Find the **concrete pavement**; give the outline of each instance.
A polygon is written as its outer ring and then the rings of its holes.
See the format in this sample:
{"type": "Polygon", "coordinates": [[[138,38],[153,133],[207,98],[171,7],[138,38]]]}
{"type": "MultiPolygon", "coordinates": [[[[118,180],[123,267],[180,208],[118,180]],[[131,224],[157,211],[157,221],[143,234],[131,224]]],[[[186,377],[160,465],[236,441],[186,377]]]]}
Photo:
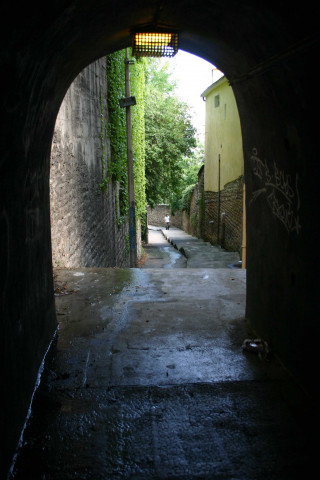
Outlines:
{"type": "Polygon", "coordinates": [[[158,227],[149,227],[148,244],[144,246],[145,257],[143,265],[143,268],[170,268],[168,269],[177,268],[187,268],[187,258],[180,252],[171,245],[163,234],[163,231],[158,227]]]}
{"type": "Polygon", "coordinates": [[[162,233],[171,245],[186,257],[187,261],[187,268],[232,268],[238,266],[240,259],[238,252],[228,252],[219,246],[214,246],[209,243],[188,234],[182,230],[171,226],[168,231],[165,228],[161,229],[162,233]]]}
{"type": "MultiPolygon", "coordinates": [[[[210,479],[217,480],[289,480],[305,478],[305,473],[315,459],[312,432],[315,421],[311,403],[274,357],[262,362],[256,354],[242,351],[242,341],[250,335],[245,319],[246,271],[238,268],[189,268],[192,253],[201,265],[200,252],[203,246],[204,257],[208,262],[208,248],[199,242],[184,241],[188,262],[181,268],[169,268],[177,261],[164,249],[161,254],[154,246],[167,248],[168,242],[160,232],[162,239],[151,240],[145,265],[140,269],[110,269],[86,268],[56,271],[56,302],[59,330],[47,357],[41,383],[36,393],[31,416],[12,477],[18,480],[128,480],[171,479],[180,480],[210,479]],[[149,268],[155,259],[162,267],[149,268]]],[[[183,244],[182,233],[169,229],[170,241],[178,246],[183,244]]]]}

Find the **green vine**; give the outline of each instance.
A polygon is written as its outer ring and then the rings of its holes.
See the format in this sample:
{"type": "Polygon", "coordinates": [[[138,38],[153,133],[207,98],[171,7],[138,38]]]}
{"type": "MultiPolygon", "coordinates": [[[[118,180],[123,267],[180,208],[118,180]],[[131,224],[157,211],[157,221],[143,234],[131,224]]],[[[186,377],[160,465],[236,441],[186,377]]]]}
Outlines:
{"type": "Polygon", "coordinates": [[[134,178],[135,199],[136,209],[136,217],[141,219],[142,226],[145,222],[146,216],[146,190],[145,167],[145,81],[146,61],[143,57],[136,60],[131,70],[130,81],[131,79],[131,94],[135,96],[136,100],[136,104],[132,109],[133,137],[134,178]]]}
{"type": "Polygon", "coordinates": [[[122,223],[122,217],[126,216],[128,212],[128,186],[127,169],[126,146],[126,123],[125,110],[119,106],[119,99],[125,97],[125,51],[124,50],[113,53],[107,56],[106,74],[108,93],[108,103],[109,119],[107,129],[111,144],[111,156],[109,168],[109,176],[114,182],[118,182],[119,186],[119,205],[116,209],[118,224],[122,223]],[[117,215],[120,210],[120,216],[117,215]]]}
{"type": "Polygon", "coordinates": [[[182,193],[181,208],[181,209],[186,211],[189,215],[190,214],[191,200],[192,196],[195,186],[195,184],[193,184],[187,186],[182,193]]]}
{"type": "MultiPolygon", "coordinates": [[[[125,49],[106,56],[106,73],[108,112],[108,121],[107,123],[104,108],[104,100],[101,88],[101,118],[102,178],[99,186],[102,191],[106,190],[110,181],[117,182],[119,186],[119,194],[115,194],[116,215],[118,226],[124,221],[128,214],[128,182],[126,136],[126,120],[125,109],[120,107],[119,99],[125,97],[125,49]],[[111,156],[107,163],[106,146],[106,136],[110,137],[111,151],[111,156]]],[[[130,68],[131,94],[135,96],[137,103],[132,109],[132,133],[133,141],[134,179],[136,211],[136,218],[145,219],[146,207],[145,182],[145,137],[144,114],[145,70],[145,60],[143,59],[135,62],[130,68]]]]}
{"type": "Polygon", "coordinates": [[[106,144],[107,130],[106,117],[104,105],[104,98],[102,86],[100,86],[100,114],[101,130],[100,132],[101,150],[102,177],[101,181],[99,185],[100,189],[104,192],[106,191],[109,181],[110,180],[107,175],[107,163],[106,144]]]}

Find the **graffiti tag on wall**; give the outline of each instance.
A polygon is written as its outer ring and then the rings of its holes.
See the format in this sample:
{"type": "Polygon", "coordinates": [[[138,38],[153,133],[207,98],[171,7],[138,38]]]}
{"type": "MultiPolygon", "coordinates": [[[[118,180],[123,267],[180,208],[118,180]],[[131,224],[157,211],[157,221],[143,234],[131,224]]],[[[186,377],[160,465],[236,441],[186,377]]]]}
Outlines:
{"type": "Polygon", "coordinates": [[[253,174],[258,178],[261,184],[261,188],[253,192],[250,204],[262,195],[266,197],[266,201],[272,212],[272,214],[280,220],[288,232],[293,232],[300,233],[301,227],[299,217],[300,200],[298,188],[298,175],[296,174],[294,179],[290,174],[285,173],[283,170],[279,170],[275,162],[270,166],[264,161],[259,158],[257,149],[253,147],[251,156],[250,158],[253,170],[253,174]]]}

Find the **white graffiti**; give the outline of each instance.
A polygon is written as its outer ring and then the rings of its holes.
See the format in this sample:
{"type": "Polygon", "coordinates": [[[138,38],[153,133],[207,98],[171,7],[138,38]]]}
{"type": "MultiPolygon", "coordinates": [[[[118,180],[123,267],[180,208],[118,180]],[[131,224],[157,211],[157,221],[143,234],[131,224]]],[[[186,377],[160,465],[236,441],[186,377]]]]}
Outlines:
{"type": "Polygon", "coordinates": [[[261,187],[253,192],[250,204],[262,195],[266,196],[266,200],[272,212],[282,223],[288,232],[295,232],[299,234],[301,230],[299,216],[300,200],[298,188],[298,176],[296,173],[294,181],[291,175],[279,169],[274,161],[271,167],[264,161],[259,158],[257,149],[253,147],[251,156],[250,158],[253,170],[253,174],[260,180],[261,187]]]}

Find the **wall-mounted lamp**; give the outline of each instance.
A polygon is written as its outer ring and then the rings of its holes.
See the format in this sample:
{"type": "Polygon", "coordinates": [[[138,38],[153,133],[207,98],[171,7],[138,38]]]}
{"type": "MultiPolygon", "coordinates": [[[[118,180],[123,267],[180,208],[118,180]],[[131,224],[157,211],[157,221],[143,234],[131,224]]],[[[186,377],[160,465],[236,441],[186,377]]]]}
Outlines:
{"type": "Polygon", "coordinates": [[[135,32],[133,35],[132,52],[132,56],[137,57],[173,57],[177,53],[178,49],[178,32],[135,32]]]}

